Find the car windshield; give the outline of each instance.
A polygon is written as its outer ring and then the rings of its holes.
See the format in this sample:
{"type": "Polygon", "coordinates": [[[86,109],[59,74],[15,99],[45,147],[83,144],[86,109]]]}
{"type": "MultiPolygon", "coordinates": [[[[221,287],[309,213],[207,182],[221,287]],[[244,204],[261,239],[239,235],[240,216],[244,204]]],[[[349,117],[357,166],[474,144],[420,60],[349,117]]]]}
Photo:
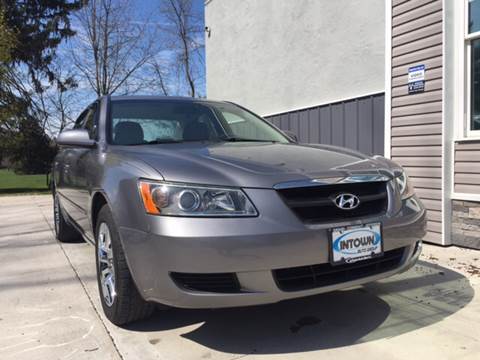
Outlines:
{"type": "Polygon", "coordinates": [[[133,100],[116,100],[111,103],[110,133],[108,138],[113,145],[138,145],[195,141],[234,142],[273,142],[288,143],[289,141],[284,135],[262,119],[238,106],[227,103],[175,101],[133,100]]]}

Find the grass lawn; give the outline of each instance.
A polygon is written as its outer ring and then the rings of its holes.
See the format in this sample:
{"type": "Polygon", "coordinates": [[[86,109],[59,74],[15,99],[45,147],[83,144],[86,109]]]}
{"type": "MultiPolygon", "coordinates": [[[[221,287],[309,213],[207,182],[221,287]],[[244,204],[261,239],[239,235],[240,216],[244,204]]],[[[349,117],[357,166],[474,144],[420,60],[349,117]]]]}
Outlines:
{"type": "Polygon", "coordinates": [[[11,194],[38,193],[48,192],[49,190],[47,186],[45,174],[37,175],[20,175],[16,174],[12,171],[4,169],[0,169],[0,195],[11,194]]]}

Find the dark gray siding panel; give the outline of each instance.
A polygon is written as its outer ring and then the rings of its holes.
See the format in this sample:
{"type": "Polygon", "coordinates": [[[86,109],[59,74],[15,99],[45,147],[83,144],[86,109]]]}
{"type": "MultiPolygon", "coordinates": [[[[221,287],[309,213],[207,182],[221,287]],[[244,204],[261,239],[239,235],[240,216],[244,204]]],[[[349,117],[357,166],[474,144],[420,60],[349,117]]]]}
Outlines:
{"type": "Polygon", "coordinates": [[[320,113],[318,108],[308,109],[309,115],[309,133],[308,142],[311,143],[319,143],[320,137],[320,113]]]}
{"type": "Polygon", "coordinates": [[[373,137],[376,141],[373,141],[373,153],[378,154],[384,154],[384,138],[385,124],[384,120],[385,104],[385,97],[375,97],[373,100],[373,137]]]}
{"type": "Polygon", "coordinates": [[[288,114],[285,114],[280,117],[281,122],[280,124],[280,128],[285,129],[289,128],[289,125],[288,114]]]}
{"type": "Polygon", "coordinates": [[[361,151],[368,154],[384,154],[384,93],[331,104],[266,117],[275,125],[282,129],[294,132],[301,143],[318,143],[342,146],[361,151]]]}
{"type": "Polygon", "coordinates": [[[332,140],[331,117],[331,106],[329,105],[330,106],[325,106],[320,108],[320,139],[319,143],[326,144],[332,144],[332,140]]]}
{"type": "Polygon", "coordinates": [[[341,104],[336,104],[332,105],[332,116],[331,120],[332,132],[332,144],[338,146],[345,146],[344,137],[344,111],[343,113],[344,103],[339,103],[341,104]]]}
{"type": "Polygon", "coordinates": [[[309,114],[308,109],[307,111],[303,111],[299,113],[299,133],[301,138],[309,139],[309,114]]]}
{"type": "Polygon", "coordinates": [[[358,132],[358,101],[345,103],[344,110],[345,119],[350,119],[350,122],[347,121],[347,126],[345,130],[345,143],[351,145],[351,148],[358,149],[358,141],[359,137],[358,132]]]}
{"type": "Polygon", "coordinates": [[[359,150],[365,153],[373,153],[373,102],[365,101],[359,101],[359,150]]]}

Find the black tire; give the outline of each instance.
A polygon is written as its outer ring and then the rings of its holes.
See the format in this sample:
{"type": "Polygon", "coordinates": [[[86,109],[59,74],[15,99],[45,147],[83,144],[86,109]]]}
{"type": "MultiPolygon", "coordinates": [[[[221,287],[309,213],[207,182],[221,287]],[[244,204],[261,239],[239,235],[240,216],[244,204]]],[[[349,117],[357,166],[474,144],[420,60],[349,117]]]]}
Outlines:
{"type": "Polygon", "coordinates": [[[54,190],[53,194],[54,206],[54,224],[56,239],[63,243],[72,243],[79,242],[83,240],[81,235],[72,225],[67,222],[60,203],[58,194],[54,190]]]}
{"type": "MultiPolygon", "coordinates": [[[[95,248],[97,272],[97,281],[103,310],[107,318],[113,323],[117,325],[123,325],[149,317],[153,312],[155,307],[154,304],[146,302],[140,295],[132,278],[119,237],[118,231],[108,205],[104,205],[99,212],[97,217],[95,233],[96,235],[95,248]],[[99,249],[100,245],[102,241],[100,231],[103,222],[108,228],[110,239],[108,249],[111,249],[112,258],[107,263],[112,265],[106,265],[105,259],[108,255],[104,252],[104,262],[100,261],[99,249]],[[109,290],[103,290],[101,277],[103,277],[102,271],[107,270],[106,267],[113,265],[114,282],[113,287],[117,294],[106,299],[104,292],[109,290]]],[[[106,228],[102,228],[103,234],[106,228]]]]}

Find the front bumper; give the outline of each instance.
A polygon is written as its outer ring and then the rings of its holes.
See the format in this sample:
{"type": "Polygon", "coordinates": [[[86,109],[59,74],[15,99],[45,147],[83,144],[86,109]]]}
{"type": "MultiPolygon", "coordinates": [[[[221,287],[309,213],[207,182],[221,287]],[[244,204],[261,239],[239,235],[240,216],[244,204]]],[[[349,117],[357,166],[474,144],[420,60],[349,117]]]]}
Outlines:
{"type": "Polygon", "coordinates": [[[120,235],[132,275],[139,291],[146,300],[183,308],[218,308],[264,304],[341,289],[384,278],[406,270],[414,264],[420,253],[419,241],[425,234],[425,209],[415,197],[402,202],[401,209],[393,216],[374,217],[319,225],[307,225],[298,220],[273,191],[261,189],[248,189],[247,194],[254,200],[261,216],[253,218],[189,218],[158,216],[148,216],[150,231],[146,232],[120,226],[120,235]],[[329,263],[328,230],[333,227],[382,221],[383,229],[384,252],[403,247],[404,251],[398,266],[386,272],[336,284],[297,291],[281,291],[271,270],[293,267],[329,263]],[[234,293],[218,293],[187,290],[173,282],[171,272],[198,274],[213,273],[235,273],[242,291],[234,293]]]}

